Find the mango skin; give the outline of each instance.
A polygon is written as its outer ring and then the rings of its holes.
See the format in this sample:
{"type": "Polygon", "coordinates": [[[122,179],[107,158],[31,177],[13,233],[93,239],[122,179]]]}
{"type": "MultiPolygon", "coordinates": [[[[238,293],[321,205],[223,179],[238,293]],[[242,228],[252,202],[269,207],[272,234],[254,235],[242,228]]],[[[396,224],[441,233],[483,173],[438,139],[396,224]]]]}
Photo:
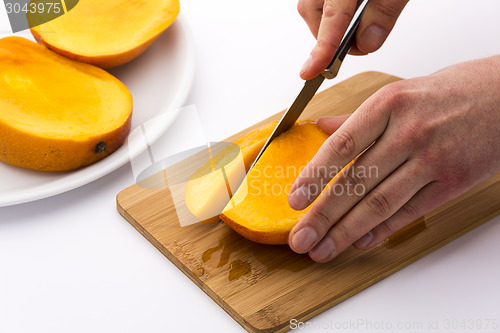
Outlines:
{"type": "Polygon", "coordinates": [[[32,134],[20,132],[0,121],[0,160],[11,165],[28,169],[43,171],[68,171],[80,168],[94,163],[108,156],[119,148],[125,141],[130,130],[131,124],[131,114],[124,124],[112,132],[107,133],[82,141],[42,138],[32,134]],[[100,153],[95,150],[101,150],[104,142],[106,151],[100,153]]]}
{"type": "Polygon", "coordinates": [[[45,171],[66,171],[76,169],[97,162],[112,153],[124,143],[131,127],[133,101],[130,92],[119,80],[103,70],[94,66],[69,60],[29,40],[17,36],[0,39],[0,107],[0,160],[15,166],[29,169],[45,171]]]}

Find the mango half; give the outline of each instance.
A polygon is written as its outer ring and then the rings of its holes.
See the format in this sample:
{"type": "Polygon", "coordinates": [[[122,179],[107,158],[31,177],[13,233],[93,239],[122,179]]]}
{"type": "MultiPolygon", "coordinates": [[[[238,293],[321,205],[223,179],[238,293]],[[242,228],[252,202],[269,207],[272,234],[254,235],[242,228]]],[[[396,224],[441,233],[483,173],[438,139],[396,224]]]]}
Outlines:
{"type": "Polygon", "coordinates": [[[132,111],[132,96],[126,87],[117,79],[100,68],[71,60],[59,55],[36,43],[20,37],[7,37],[0,40],[0,160],[13,165],[29,169],[49,171],[64,171],[79,168],[95,162],[107,156],[123,144],[130,130],[132,111]]]}
{"type": "Polygon", "coordinates": [[[31,31],[36,40],[54,51],[71,59],[92,64],[104,68],[112,68],[128,62],[135,58],[147,49],[159,36],[166,29],[172,24],[179,12],[179,0],[80,0],[75,7],[60,17],[38,26],[34,27],[31,21],[36,21],[37,17],[30,18],[30,13],[28,13],[28,20],[32,26],[31,31]]]}
{"type": "Polygon", "coordinates": [[[226,224],[244,237],[255,242],[266,244],[287,244],[289,232],[308,210],[296,211],[289,207],[288,200],[288,194],[293,183],[300,172],[314,156],[328,136],[313,121],[302,121],[297,123],[289,130],[273,140],[247,176],[223,211],[220,217],[226,224]]]}

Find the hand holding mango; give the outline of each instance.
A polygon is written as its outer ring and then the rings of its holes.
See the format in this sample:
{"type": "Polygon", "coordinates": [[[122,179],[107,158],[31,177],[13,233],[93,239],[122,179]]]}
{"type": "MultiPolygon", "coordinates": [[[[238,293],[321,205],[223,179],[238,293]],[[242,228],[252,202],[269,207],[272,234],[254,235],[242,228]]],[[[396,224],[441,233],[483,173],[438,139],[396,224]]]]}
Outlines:
{"type": "MultiPolygon", "coordinates": [[[[500,168],[500,94],[500,55],[489,58],[455,65],[428,76],[396,82],[381,89],[361,105],[348,119],[329,118],[318,120],[318,125],[331,135],[295,182],[289,197],[290,207],[301,211],[316,200],[290,233],[289,244],[294,251],[308,254],[315,261],[327,263],[352,244],[363,249],[372,247],[426,213],[454,198],[498,172],[500,168]],[[341,196],[330,193],[317,198],[324,184],[328,184],[332,176],[328,172],[318,176],[311,170],[325,167],[340,170],[362,152],[364,152],[350,167],[355,169],[377,167],[379,173],[366,176],[338,177],[332,184],[343,186],[350,184],[365,186],[366,190],[362,195],[341,196]]],[[[304,80],[314,77],[328,64],[355,10],[356,0],[300,0],[298,8],[318,41],[300,74],[304,80]]],[[[368,4],[358,32],[356,45],[350,53],[363,54],[375,51],[382,45],[407,1],[403,0],[386,1],[372,0],[368,4]]]]}

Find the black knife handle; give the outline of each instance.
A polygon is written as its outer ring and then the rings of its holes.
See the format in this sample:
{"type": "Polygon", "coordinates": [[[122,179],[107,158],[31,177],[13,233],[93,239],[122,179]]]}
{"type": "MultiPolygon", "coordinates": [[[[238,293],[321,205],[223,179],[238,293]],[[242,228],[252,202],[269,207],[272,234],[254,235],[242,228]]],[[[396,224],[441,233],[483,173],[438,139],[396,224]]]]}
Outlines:
{"type": "Polygon", "coordinates": [[[343,61],[350,49],[354,45],[355,39],[355,35],[361,19],[363,13],[369,0],[364,0],[358,8],[356,12],[349,28],[347,32],[344,36],[339,47],[336,52],[332,60],[325,70],[321,75],[328,79],[332,79],[337,76],[341,65],[343,61]]]}

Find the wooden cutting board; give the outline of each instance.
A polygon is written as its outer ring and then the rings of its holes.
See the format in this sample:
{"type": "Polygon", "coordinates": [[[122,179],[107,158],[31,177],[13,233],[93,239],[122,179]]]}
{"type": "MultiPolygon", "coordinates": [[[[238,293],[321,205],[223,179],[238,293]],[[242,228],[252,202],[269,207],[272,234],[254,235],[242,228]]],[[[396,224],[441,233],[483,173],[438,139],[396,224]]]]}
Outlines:
{"type": "MultiPolygon", "coordinates": [[[[181,227],[162,171],[146,180],[155,186],[136,184],[120,192],[117,197],[118,212],[172,262],[249,332],[282,332],[290,329],[290,320],[304,321],[340,302],[494,217],[500,212],[500,173],[462,196],[424,216],[376,248],[362,251],[351,248],[328,264],[315,264],[305,255],[297,255],[286,246],[273,246],[256,244],[243,238],[222,223],[208,225],[200,223],[181,227]]],[[[301,118],[315,119],[323,115],[340,115],[353,112],[363,101],[381,87],[400,79],[383,73],[367,72],[351,78],[316,95],[301,118]]],[[[233,140],[260,125],[280,117],[280,113],[228,139],[233,140]]]]}

